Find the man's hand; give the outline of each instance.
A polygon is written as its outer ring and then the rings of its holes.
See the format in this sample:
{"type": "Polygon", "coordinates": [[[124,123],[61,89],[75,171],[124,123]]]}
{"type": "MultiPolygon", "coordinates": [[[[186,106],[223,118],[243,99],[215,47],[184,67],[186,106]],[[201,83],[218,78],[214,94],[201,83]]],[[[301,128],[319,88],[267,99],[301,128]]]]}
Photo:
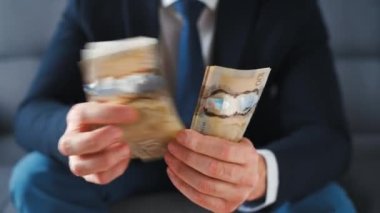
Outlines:
{"type": "Polygon", "coordinates": [[[130,158],[130,151],[129,147],[123,138],[123,130],[114,124],[127,124],[135,122],[138,118],[137,112],[128,106],[111,104],[89,102],[78,104],[72,107],[67,116],[67,128],[60,140],[58,148],[62,154],[69,157],[69,163],[70,169],[75,175],[83,177],[86,181],[98,184],[107,184],[124,173],[128,166],[130,158]]]}
{"type": "Polygon", "coordinates": [[[169,177],[178,190],[195,203],[214,212],[232,212],[244,202],[254,200],[263,197],[266,191],[266,167],[265,160],[256,151],[252,144],[248,139],[244,139],[239,143],[235,143],[215,137],[207,136],[203,135],[192,130],[184,130],[178,134],[176,140],[168,145],[168,152],[165,156],[165,160],[168,166],[167,172],[169,177]]]}

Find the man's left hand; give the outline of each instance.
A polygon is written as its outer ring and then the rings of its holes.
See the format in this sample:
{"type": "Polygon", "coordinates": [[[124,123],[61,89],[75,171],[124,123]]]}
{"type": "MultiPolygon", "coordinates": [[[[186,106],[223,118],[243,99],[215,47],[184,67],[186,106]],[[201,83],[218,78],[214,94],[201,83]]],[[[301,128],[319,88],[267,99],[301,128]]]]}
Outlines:
{"type": "Polygon", "coordinates": [[[206,136],[192,130],[183,130],[177,136],[175,141],[169,143],[165,160],[168,166],[167,172],[170,179],[177,189],[193,202],[213,212],[231,212],[240,206],[243,202],[255,200],[265,196],[266,188],[266,166],[264,158],[258,154],[251,141],[245,138],[240,143],[236,143],[210,136],[206,136]]]}

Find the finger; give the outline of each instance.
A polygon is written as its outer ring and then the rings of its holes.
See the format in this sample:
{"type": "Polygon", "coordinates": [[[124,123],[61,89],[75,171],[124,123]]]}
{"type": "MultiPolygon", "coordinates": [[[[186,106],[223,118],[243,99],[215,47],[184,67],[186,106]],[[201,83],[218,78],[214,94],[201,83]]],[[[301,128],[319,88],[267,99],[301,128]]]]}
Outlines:
{"type": "Polygon", "coordinates": [[[245,200],[250,193],[249,187],[241,187],[237,185],[225,182],[215,179],[209,177],[200,173],[178,160],[170,154],[165,155],[165,160],[170,169],[176,176],[189,185],[193,188],[202,193],[216,197],[224,199],[231,202],[241,202],[245,200]]]}
{"type": "Polygon", "coordinates": [[[171,154],[185,164],[203,174],[216,179],[236,184],[243,184],[245,185],[250,184],[252,175],[249,171],[253,169],[249,168],[249,169],[239,164],[234,164],[223,161],[201,154],[192,151],[176,143],[170,143],[168,146],[168,150],[170,154],[171,154]]]}
{"type": "Polygon", "coordinates": [[[116,142],[119,142],[123,140],[123,135],[124,135],[123,131],[120,127],[112,126],[108,125],[89,132],[78,133],[66,134],[62,136],[59,142],[58,148],[61,153],[66,156],[71,155],[80,155],[98,152],[108,146],[116,142]]]}
{"type": "Polygon", "coordinates": [[[101,152],[93,154],[77,156],[70,157],[69,165],[71,170],[75,175],[80,176],[84,176],[90,174],[102,172],[109,170],[113,167],[120,162],[130,158],[130,150],[127,144],[118,143],[111,146],[107,149],[101,152]]]}
{"type": "Polygon", "coordinates": [[[86,181],[97,184],[102,185],[108,184],[123,174],[126,170],[128,166],[129,162],[129,160],[128,160],[117,163],[114,167],[107,171],[95,174],[93,174],[87,175],[83,177],[86,181]]]}
{"type": "Polygon", "coordinates": [[[247,162],[247,156],[251,155],[251,150],[253,147],[252,143],[247,143],[247,140],[243,140],[242,143],[236,143],[216,137],[203,135],[193,130],[184,130],[177,134],[176,141],[189,149],[202,154],[221,160],[233,163],[244,164],[247,162]]]}
{"type": "Polygon", "coordinates": [[[68,130],[76,130],[80,126],[84,124],[127,124],[135,122],[138,118],[138,114],[136,110],[131,107],[125,105],[102,103],[90,102],[86,102],[73,106],[67,116],[68,130]]]}
{"type": "Polygon", "coordinates": [[[198,191],[183,181],[177,176],[169,169],[167,169],[167,171],[169,178],[175,187],[185,196],[190,200],[200,206],[213,212],[231,212],[235,209],[231,207],[232,206],[227,205],[226,201],[220,198],[218,198],[204,194],[198,191]]]}

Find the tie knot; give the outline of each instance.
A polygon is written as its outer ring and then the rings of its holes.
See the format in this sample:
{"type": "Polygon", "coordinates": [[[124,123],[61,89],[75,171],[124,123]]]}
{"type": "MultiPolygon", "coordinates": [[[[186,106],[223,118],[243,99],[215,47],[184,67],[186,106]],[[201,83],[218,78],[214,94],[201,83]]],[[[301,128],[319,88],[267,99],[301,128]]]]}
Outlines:
{"type": "Polygon", "coordinates": [[[192,24],[196,24],[199,17],[205,5],[201,2],[198,0],[179,0],[174,3],[175,10],[182,16],[182,17],[185,22],[188,22],[192,24]]]}

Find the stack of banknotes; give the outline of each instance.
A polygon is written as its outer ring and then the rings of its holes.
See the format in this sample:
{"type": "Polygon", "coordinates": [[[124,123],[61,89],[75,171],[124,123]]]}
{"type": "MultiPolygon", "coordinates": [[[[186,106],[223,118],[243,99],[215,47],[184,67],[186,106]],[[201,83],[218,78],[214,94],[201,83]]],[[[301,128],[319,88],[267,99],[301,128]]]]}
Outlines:
{"type": "MultiPolygon", "coordinates": [[[[125,104],[133,107],[139,111],[140,118],[137,123],[129,125],[121,125],[125,132],[125,137],[131,148],[133,158],[138,158],[146,161],[161,158],[166,151],[167,145],[184,126],[176,111],[174,103],[169,91],[163,74],[160,69],[160,57],[157,39],[145,37],[137,37],[113,41],[88,43],[82,51],[80,64],[84,81],[83,87],[89,101],[105,102],[119,104],[125,104]]],[[[193,119],[191,128],[205,134],[219,137],[238,142],[242,138],[266,83],[270,70],[269,68],[254,70],[240,70],[211,66],[206,69],[200,96],[193,119]]]]}

